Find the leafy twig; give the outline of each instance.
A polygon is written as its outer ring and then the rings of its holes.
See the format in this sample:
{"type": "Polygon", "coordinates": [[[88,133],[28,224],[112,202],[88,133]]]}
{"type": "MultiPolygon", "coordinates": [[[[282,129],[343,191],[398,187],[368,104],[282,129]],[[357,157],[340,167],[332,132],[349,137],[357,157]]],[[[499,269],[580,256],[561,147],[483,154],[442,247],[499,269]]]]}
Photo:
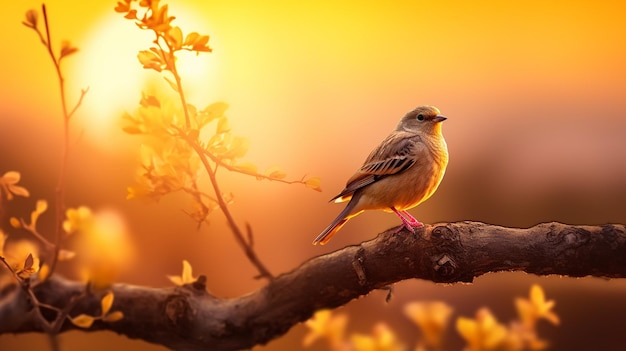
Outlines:
{"type": "Polygon", "coordinates": [[[54,311],[58,313],[60,311],[57,307],[47,304],[42,303],[39,301],[29,283],[29,279],[25,279],[20,276],[13,268],[3,256],[0,256],[0,260],[6,267],[10,272],[21,288],[28,296],[31,302],[34,306],[33,310],[38,321],[41,325],[44,332],[51,334],[53,330],[52,324],[44,317],[41,311],[41,308],[45,308],[54,311]]]}
{"type": "MultiPolygon", "coordinates": [[[[42,10],[44,21],[45,36],[37,26],[37,13],[33,10],[28,11],[26,15],[26,20],[23,24],[37,33],[42,43],[46,48],[53,63],[58,78],[63,120],[63,137],[62,156],[58,181],[55,190],[55,238],[53,246],[46,245],[47,250],[52,250],[52,258],[50,264],[50,275],[54,272],[58,260],[61,244],[65,206],[65,194],[67,173],[69,152],[69,124],[72,117],[82,103],[84,97],[88,91],[88,88],[82,89],[81,94],[77,102],[72,109],[68,109],[65,88],[65,79],[61,67],[61,63],[64,58],[76,52],[78,49],[71,46],[69,42],[65,41],[62,42],[61,49],[57,57],[52,46],[50,29],[46,6],[42,3],[42,10]]],[[[48,245],[47,241],[41,240],[48,245]]],[[[35,234],[37,231],[30,231],[35,234]]]]}
{"type": "MultiPolygon", "coordinates": [[[[204,150],[204,153],[213,161],[218,165],[232,172],[238,173],[246,175],[252,176],[260,180],[264,180],[275,181],[287,184],[303,184],[309,186],[305,175],[300,180],[287,180],[283,178],[277,177],[272,177],[271,175],[263,174],[258,172],[252,171],[229,164],[224,162],[218,157],[208,151],[204,150]]],[[[317,187],[310,187],[317,191],[322,191],[317,187]]],[[[315,178],[310,178],[309,181],[312,179],[317,179],[315,178]]]]}
{"type": "MultiPolygon", "coordinates": [[[[265,278],[273,279],[273,276],[261,261],[251,246],[252,240],[246,241],[241,230],[235,221],[222,195],[215,173],[215,171],[209,163],[204,151],[193,139],[186,139],[187,141],[197,153],[210,178],[210,181],[216,196],[219,206],[227,220],[229,226],[234,235],[237,242],[242,248],[246,256],[257,269],[259,272],[258,278],[265,278]]],[[[251,232],[249,231],[249,237],[251,232]]]]}
{"type": "MultiPolygon", "coordinates": [[[[229,209],[216,177],[216,172],[221,163],[216,162],[217,158],[205,150],[196,139],[199,131],[192,129],[190,113],[184,92],[182,81],[176,65],[176,52],[180,50],[188,50],[196,52],[210,52],[211,50],[208,46],[208,36],[202,36],[194,32],[188,34],[184,41],[180,28],[171,26],[171,21],[175,18],[168,16],[168,5],[159,6],[158,2],[150,2],[140,3],[139,7],[145,7],[145,12],[142,18],[137,17],[137,10],[131,9],[131,1],[125,0],[119,3],[115,9],[119,13],[126,13],[126,18],[136,20],[136,24],[142,29],[151,30],[154,34],[156,39],[152,42],[157,46],[140,52],[138,57],[144,68],[157,70],[157,72],[168,71],[173,75],[175,82],[168,81],[178,94],[184,114],[185,128],[172,127],[178,131],[177,136],[182,139],[194,150],[208,175],[215,195],[214,199],[226,218],[228,224],[237,241],[250,261],[259,270],[259,277],[273,278],[273,276],[261,261],[252,248],[252,240],[246,241],[243,232],[239,227],[229,209]],[[210,164],[207,155],[214,161],[215,165],[210,164]]],[[[202,218],[208,214],[208,208],[203,202],[192,174],[192,191],[187,190],[202,207],[202,218]]],[[[248,236],[252,235],[249,230],[248,236]]]]}
{"type": "Polygon", "coordinates": [[[49,240],[39,233],[33,224],[29,224],[23,219],[19,219],[20,226],[25,230],[32,235],[42,243],[47,251],[51,251],[56,249],[55,244],[51,243],[49,240]]]}

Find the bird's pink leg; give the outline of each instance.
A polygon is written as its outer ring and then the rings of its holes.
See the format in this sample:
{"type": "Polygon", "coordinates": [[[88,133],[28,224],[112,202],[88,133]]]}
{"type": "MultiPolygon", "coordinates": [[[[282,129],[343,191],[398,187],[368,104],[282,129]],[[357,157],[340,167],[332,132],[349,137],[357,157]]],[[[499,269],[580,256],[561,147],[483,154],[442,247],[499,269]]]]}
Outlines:
{"type": "Polygon", "coordinates": [[[417,219],[412,216],[409,212],[405,211],[401,211],[401,213],[407,217],[404,218],[408,217],[409,223],[412,227],[419,227],[423,226],[423,223],[418,221],[417,219]]]}
{"type": "Polygon", "coordinates": [[[423,226],[423,223],[420,222],[410,214],[406,211],[399,211],[393,207],[391,207],[392,211],[402,220],[404,226],[397,228],[396,233],[400,231],[403,227],[410,231],[414,234],[414,228],[423,226]]]}

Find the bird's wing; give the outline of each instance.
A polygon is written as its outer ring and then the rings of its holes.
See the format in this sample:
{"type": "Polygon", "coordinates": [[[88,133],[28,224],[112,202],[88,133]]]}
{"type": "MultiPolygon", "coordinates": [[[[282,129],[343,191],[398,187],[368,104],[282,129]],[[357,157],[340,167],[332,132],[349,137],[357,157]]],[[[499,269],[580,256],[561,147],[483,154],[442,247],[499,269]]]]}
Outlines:
{"type": "Polygon", "coordinates": [[[415,164],[419,158],[417,154],[424,145],[420,136],[414,133],[396,131],[391,134],[375,149],[370,154],[362,166],[347,182],[346,188],[338,195],[330,201],[342,202],[348,200],[355,191],[379,180],[387,176],[397,174],[406,170],[415,164]]]}

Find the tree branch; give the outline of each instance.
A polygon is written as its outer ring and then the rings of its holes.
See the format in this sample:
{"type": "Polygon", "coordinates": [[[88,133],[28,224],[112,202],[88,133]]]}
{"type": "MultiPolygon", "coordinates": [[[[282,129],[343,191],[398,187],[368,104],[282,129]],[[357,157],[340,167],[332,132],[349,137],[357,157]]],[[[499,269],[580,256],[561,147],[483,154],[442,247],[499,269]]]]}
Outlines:
{"type": "MultiPolygon", "coordinates": [[[[523,271],[540,275],[556,274],[577,277],[590,275],[611,278],[626,278],[626,229],[624,225],[578,226],[555,223],[545,223],[526,229],[510,228],[475,222],[429,224],[412,234],[404,230],[395,235],[392,228],[374,239],[308,260],[291,272],[280,275],[256,292],[236,298],[222,299],[211,295],[205,290],[206,277],[201,277],[193,284],[171,288],[150,288],[119,284],[113,286],[115,301],[112,310],[122,310],[125,318],[115,323],[95,322],[89,331],[106,329],[178,350],[235,350],[263,344],[286,333],[292,326],[309,318],[317,309],[338,307],[371,291],[405,279],[416,278],[442,282],[470,282],[476,277],[488,272],[509,271],[523,271]]],[[[42,331],[33,315],[28,295],[16,288],[4,290],[0,300],[0,333],[14,333],[42,331]]],[[[85,289],[83,284],[66,280],[57,276],[36,287],[35,292],[40,302],[62,307],[85,289]]],[[[100,296],[93,295],[77,303],[71,314],[85,313],[98,316],[100,296]]],[[[77,329],[69,322],[61,330],[77,329]]]]}

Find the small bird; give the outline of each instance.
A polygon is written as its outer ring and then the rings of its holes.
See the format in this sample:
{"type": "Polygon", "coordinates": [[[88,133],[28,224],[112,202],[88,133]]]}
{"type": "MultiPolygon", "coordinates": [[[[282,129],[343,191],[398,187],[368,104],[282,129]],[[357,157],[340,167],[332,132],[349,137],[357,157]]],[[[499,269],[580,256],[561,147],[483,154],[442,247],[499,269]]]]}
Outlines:
{"type": "Polygon", "coordinates": [[[346,207],[328,227],[314,239],[313,244],[325,244],[349,220],[365,210],[383,210],[396,213],[403,224],[396,232],[400,231],[403,227],[412,232],[423,224],[405,210],[415,207],[426,200],[435,192],[443,178],[448,161],[447,145],[442,134],[442,122],[446,119],[435,106],[420,106],[409,112],[402,118],[392,133],[388,136],[372,151],[363,164],[347,182],[345,189],[331,200],[337,203],[349,201],[346,207]]]}

